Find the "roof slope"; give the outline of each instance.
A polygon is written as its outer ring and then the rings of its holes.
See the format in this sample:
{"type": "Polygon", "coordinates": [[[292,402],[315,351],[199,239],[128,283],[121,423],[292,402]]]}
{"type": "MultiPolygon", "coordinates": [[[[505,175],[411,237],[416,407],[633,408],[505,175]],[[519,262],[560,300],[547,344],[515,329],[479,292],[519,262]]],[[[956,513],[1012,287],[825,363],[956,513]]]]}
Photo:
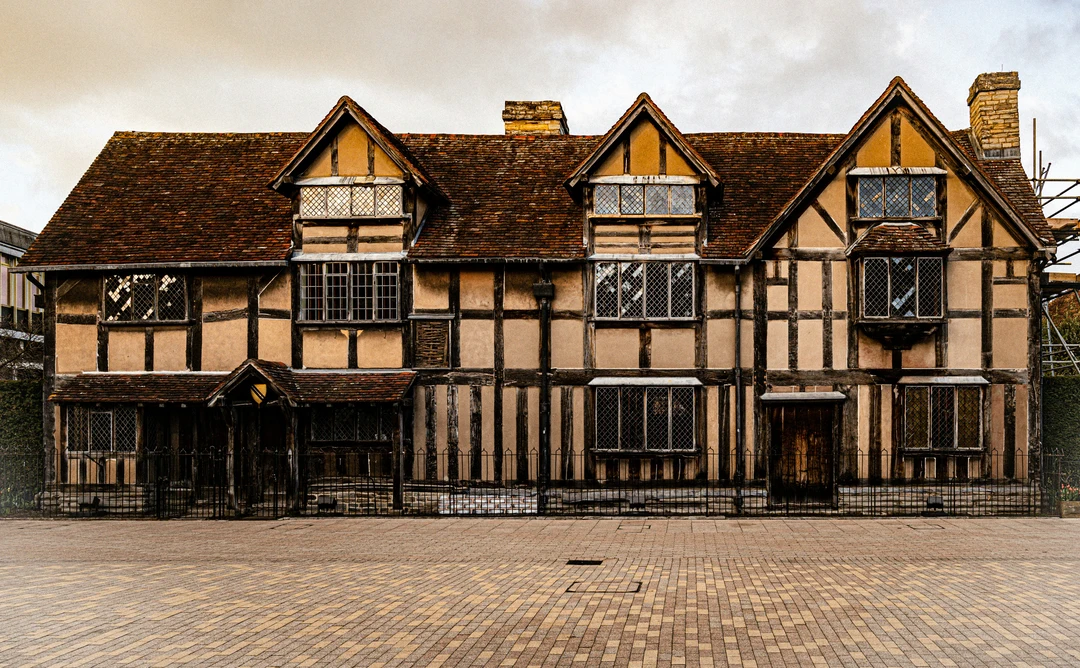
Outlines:
{"type": "Polygon", "coordinates": [[[115,133],[24,256],[24,265],[47,265],[284,261],[291,250],[291,201],[267,188],[266,184],[307,137],[307,133],[149,133],[121,132],[115,133]]]}
{"type": "Polygon", "coordinates": [[[582,215],[580,207],[562,186],[564,177],[596,143],[595,136],[417,135],[400,135],[403,142],[431,171],[449,198],[449,203],[432,211],[410,255],[419,258],[525,258],[576,259],[584,257],[582,215]]]}

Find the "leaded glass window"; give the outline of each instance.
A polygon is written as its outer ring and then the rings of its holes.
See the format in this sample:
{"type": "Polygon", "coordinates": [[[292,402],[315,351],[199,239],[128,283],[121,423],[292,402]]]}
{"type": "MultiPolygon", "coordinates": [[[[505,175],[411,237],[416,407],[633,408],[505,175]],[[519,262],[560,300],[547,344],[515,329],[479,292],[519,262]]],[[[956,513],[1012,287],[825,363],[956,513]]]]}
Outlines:
{"type": "Polygon", "coordinates": [[[694,317],[695,264],[679,262],[650,261],[646,262],[598,262],[595,266],[595,314],[598,319],[681,319],[694,317]]]}
{"type": "Polygon", "coordinates": [[[311,409],[309,432],[312,441],[332,443],[381,442],[389,442],[392,438],[394,426],[397,418],[393,410],[380,404],[344,404],[340,405],[318,406],[311,409]]]}
{"type": "Polygon", "coordinates": [[[862,218],[920,218],[937,216],[937,177],[925,175],[858,176],[858,216],[862,218]]]}
{"type": "Polygon", "coordinates": [[[173,274],[133,274],[129,275],[111,275],[104,278],[103,308],[105,320],[111,322],[138,321],[174,321],[186,319],[186,283],[183,277],[173,274]]]}
{"type": "Polygon", "coordinates": [[[400,217],[403,212],[404,186],[393,184],[380,185],[361,184],[357,185],[305,186],[300,189],[300,215],[304,218],[338,218],[371,217],[387,218],[400,217]]]}
{"type": "Polygon", "coordinates": [[[339,322],[344,321],[392,321],[398,319],[399,274],[398,263],[389,261],[371,262],[344,262],[304,263],[300,265],[301,289],[301,312],[303,320],[339,322]]]}
{"type": "Polygon", "coordinates": [[[133,406],[118,406],[102,408],[73,404],[66,407],[67,422],[66,449],[69,453],[86,452],[98,453],[132,452],[136,450],[138,435],[137,409],[133,406]]]}
{"type": "Polygon", "coordinates": [[[905,386],[904,391],[904,447],[915,449],[947,449],[962,448],[973,449],[982,447],[982,389],[977,386],[932,385],[928,386],[905,386]]]}
{"type": "Polygon", "coordinates": [[[596,389],[596,450],[608,451],[649,452],[685,451],[696,449],[695,424],[695,390],[689,387],[662,387],[625,386],[621,387],[601,387],[596,389]]]}
{"type": "Polygon", "coordinates": [[[920,258],[909,256],[886,258],[867,258],[863,260],[863,317],[872,318],[914,319],[919,318],[938,318],[942,316],[942,283],[943,261],[940,257],[920,258]]]}
{"type": "Polygon", "coordinates": [[[648,216],[695,215],[695,203],[694,186],[682,185],[651,184],[647,185],[628,184],[624,185],[600,184],[593,188],[593,214],[598,215],[644,215],[648,216]]]}

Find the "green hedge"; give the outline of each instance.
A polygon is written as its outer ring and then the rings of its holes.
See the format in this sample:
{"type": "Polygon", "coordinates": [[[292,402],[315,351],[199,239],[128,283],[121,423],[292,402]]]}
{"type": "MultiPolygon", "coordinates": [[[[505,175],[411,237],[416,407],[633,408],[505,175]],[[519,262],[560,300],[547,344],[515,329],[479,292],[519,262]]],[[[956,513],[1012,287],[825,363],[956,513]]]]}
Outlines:
{"type": "Polygon", "coordinates": [[[1043,447],[1046,452],[1064,452],[1067,458],[1075,461],[1080,460],[1080,376],[1044,376],[1043,381],[1043,447]]]}
{"type": "Polygon", "coordinates": [[[44,475],[44,453],[42,439],[42,421],[43,415],[42,386],[40,381],[0,381],[0,516],[18,509],[33,507],[35,495],[42,490],[44,475]]]}

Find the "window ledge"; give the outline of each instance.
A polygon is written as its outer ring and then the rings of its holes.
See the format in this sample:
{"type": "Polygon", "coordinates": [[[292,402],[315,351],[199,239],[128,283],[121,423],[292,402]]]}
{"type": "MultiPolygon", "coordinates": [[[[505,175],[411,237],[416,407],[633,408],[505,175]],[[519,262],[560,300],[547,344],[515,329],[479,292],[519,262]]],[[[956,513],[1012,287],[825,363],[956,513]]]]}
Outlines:
{"type": "Polygon", "coordinates": [[[856,323],[867,335],[881,343],[886,349],[899,350],[905,350],[934,333],[944,322],[944,318],[928,319],[886,319],[878,320],[874,319],[860,318],[856,323]]]}
{"type": "Polygon", "coordinates": [[[188,326],[194,324],[194,319],[185,319],[183,320],[133,320],[115,321],[101,320],[101,324],[107,327],[135,327],[139,328],[152,327],[179,326],[188,326]]]}

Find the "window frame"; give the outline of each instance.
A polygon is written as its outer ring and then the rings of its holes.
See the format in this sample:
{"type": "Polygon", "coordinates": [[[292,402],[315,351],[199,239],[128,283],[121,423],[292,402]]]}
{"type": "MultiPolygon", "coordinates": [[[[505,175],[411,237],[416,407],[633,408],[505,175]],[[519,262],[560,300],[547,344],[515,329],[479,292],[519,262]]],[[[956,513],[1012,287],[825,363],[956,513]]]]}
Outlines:
{"type": "Polygon", "coordinates": [[[872,174],[855,176],[856,184],[855,195],[856,219],[863,220],[933,220],[941,218],[940,205],[942,185],[938,175],[922,174],[872,174]],[[932,180],[934,184],[934,213],[930,215],[914,215],[913,192],[915,179],[925,179],[932,180]],[[888,210],[888,192],[887,179],[905,179],[907,183],[907,213],[900,215],[889,215],[888,210]],[[882,215],[868,215],[863,211],[862,198],[863,183],[872,180],[881,181],[882,215]]]}
{"type": "Polygon", "coordinates": [[[134,455],[140,450],[141,434],[138,406],[123,404],[102,406],[90,404],[65,404],[64,451],[66,455],[93,457],[116,455],[134,455]],[[109,416],[110,446],[107,450],[94,448],[94,414],[105,414],[109,416]],[[117,414],[121,411],[125,412],[134,425],[130,447],[118,448],[118,426],[120,422],[117,414]],[[80,427],[85,428],[85,432],[82,436],[85,440],[85,449],[72,449],[73,429],[80,427]],[[75,414],[79,411],[83,412],[85,422],[76,419],[75,414]]]}
{"type": "Polygon", "coordinates": [[[593,320],[599,322],[650,322],[654,321],[675,322],[694,322],[698,317],[697,288],[697,263],[683,260],[637,260],[597,259],[592,264],[593,293],[592,316],[593,320]],[[642,296],[641,303],[641,315],[623,316],[623,265],[641,265],[642,296]],[[648,316],[649,266],[667,265],[666,298],[667,316],[648,316]],[[599,315],[600,291],[601,282],[598,275],[601,265],[616,265],[616,316],[599,315]],[[675,265],[684,265],[689,268],[690,276],[689,292],[690,316],[671,316],[674,300],[673,296],[674,278],[673,272],[675,265]]]}
{"type": "Polygon", "coordinates": [[[392,446],[396,415],[392,408],[378,402],[364,402],[360,403],[313,405],[308,414],[307,436],[310,442],[320,447],[360,445],[392,446]],[[337,439],[335,431],[338,414],[347,410],[352,411],[352,439],[337,439]],[[365,410],[375,413],[375,431],[376,439],[360,439],[361,421],[365,410]],[[328,413],[331,421],[329,427],[331,438],[321,438],[322,432],[316,433],[317,418],[321,412],[324,418],[328,413]]]}
{"type": "Polygon", "coordinates": [[[299,187],[297,211],[301,219],[306,220],[399,219],[407,216],[405,209],[406,196],[404,183],[344,183],[340,184],[319,184],[303,185],[299,187]],[[332,188],[348,189],[347,205],[349,214],[331,213],[328,199],[332,188]],[[371,190],[371,213],[356,213],[354,208],[357,201],[356,190],[371,190]],[[380,193],[385,193],[389,189],[397,189],[396,211],[380,212],[381,202],[380,193]],[[320,191],[322,203],[321,212],[312,213],[305,201],[308,192],[313,194],[320,191]]]}
{"type": "Polygon", "coordinates": [[[150,323],[172,324],[189,322],[191,318],[190,293],[186,274],[159,272],[136,273],[111,273],[103,275],[101,281],[101,322],[106,325],[122,325],[126,324],[139,325],[150,323]],[[183,317],[167,319],[160,318],[161,304],[161,282],[165,278],[174,279],[182,291],[181,301],[183,308],[183,317]],[[135,317],[135,291],[136,279],[142,277],[154,277],[154,289],[153,318],[140,319],[135,317]],[[129,317],[110,317],[108,301],[109,281],[117,278],[130,284],[128,291],[130,303],[127,309],[129,317]]]}
{"type": "Polygon", "coordinates": [[[860,317],[865,320],[879,322],[917,322],[940,321],[946,317],[945,288],[946,261],[944,257],[933,255],[870,255],[860,258],[859,263],[861,296],[859,306],[860,317]],[[915,312],[914,316],[897,315],[893,314],[893,273],[894,259],[911,258],[914,263],[915,271],[913,300],[915,312]],[[872,315],[867,313],[867,264],[871,261],[884,261],[887,269],[886,294],[886,304],[888,312],[884,315],[872,315]],[[938,283],[938,307],[936,315],[922,315],[920,311],[923,286],[921,263],[932,260],[938,262],[940,269],[938,283]]]}
{"type": "Polygon", "coordinates": [[[984,407],[985,387],[978,385],[956,384],[930,384],[903,385],[903,447],[905,451],[924,453],[929,452],[980,452],[985,450],[984,427],[986,417],[984,407]],[[951,445],[945,446],[935,442],[934,421],[935,390],[939,392],[949,391],[952,415],[951,445]],[[960,407],[961,391],[972,391],[977,393],[976,401],[977,413],[976,425],[977,441],[976,445],[960,445],[960,424],[971,416],[960,415],[960,407]],[[909,436],[911,432],[910,418],[911,394],[917,391],[926,391],[926,423],[925,427],[926,437],[926,446],[912,445],[909,436]]]}
{"type": "Polygon", "coordinates": [[[302,324],[383,323],[402,323],[401,302],[402,291],[401,276],[402,262],[395,260],[341,260],[341,261],[298,262],[299,300],[297,321],[302,324]],[[328,276],[344,276],[345,284],[334,286],[342,292],[332,299],[345,302],[343,306],[331,308],[328,296],[328,276]],[[393,290],[393,316],[379,317],[381,302],[392,298],[379,295],[380,277],[386,282],[381,286],[393,290]],[[370,300],[371,318],[356,317],[358,313],[368,309],[361,306],[364,300],[370,300]],[[328,274],[328,266],[344,265],[347,273],[333,272],[328,274]],[[345,312],[346,318],[328,318],[331,310],[345,312]],[[367,285],[355,283],[359,276],[369,277],[370,281],[367,285]],[[310,318],[308,313],[316,309],[322,313],[319,318],[310,318]],[[392,271],[379,271],[381,265],[394,265],[392,271]],[[318,276],[317,284],[312,282],[311,276],[318,276]],[[309,294],[309,290],[317,290],[319,295],[309,294]],[[308,306],[311,301],[317,302],[318,306],[308,306]],[[364,267],[366,271],[358,271],[358,267],[364,267]],[[312,272],[313,268],[319,268],[318,272],[312,272]],[[369,294],[365,293],[365,288],[369,289],[369,294]]]}
{"type": "Polygon", "coordinates": [[[603,385],[595,388],[593,400],[594,416],[594,452],[609,455],[613,454],[632,455],[682,455],[699,453],[701,449],[697,434],[698,424],[697,406],[699,388],[685,385],[661,385],[635,384],[631,385],[603,385]],[[631,390],[641,391],[641,448],[622,448],[623,432],[623,397],[631,390]],[[667,448],[649,447],[649,399],[650,391],[664,391],[667,395],[666,427],[667,437],[667,448]],[[690,437],[692,442],[690,447],[674,448],[674,415],[675,403],[674,394],[678,390],[689,394],[690,437]],[[615,392],[617,397],[615,414],[616,418],[615,425],[617,448],[601,447],[606,440],[601,433],[602,425],[598,418],[601,414],[599,408],[601,393],[615,392]]]}
{"type": "Polygon", "coordinates": [[[592,186],[593,190],[590,206],[590,215],[595,217],[610,218],[692,218],[700,216],[697,209],[698,201],[697,188],[693,185],[682,183],[600,183],[592,186]],[[613,188],[617,189],[615,212],[601,212],[597,210],[596,202],[598,198],[596,192],[597,188],[613,188]],[[665,212],[649,213],[649,188],[661,188],[667,189],[666,200],[667,204],[665,212]],[[641,213],[624,211],[623,206],[623,191],[632,188],[641,189],[641,213]],[[675,195],[674,188],[685,188],[690,194],[690,211],[686,213],[676,213],[672,212],[675,195]]]}

